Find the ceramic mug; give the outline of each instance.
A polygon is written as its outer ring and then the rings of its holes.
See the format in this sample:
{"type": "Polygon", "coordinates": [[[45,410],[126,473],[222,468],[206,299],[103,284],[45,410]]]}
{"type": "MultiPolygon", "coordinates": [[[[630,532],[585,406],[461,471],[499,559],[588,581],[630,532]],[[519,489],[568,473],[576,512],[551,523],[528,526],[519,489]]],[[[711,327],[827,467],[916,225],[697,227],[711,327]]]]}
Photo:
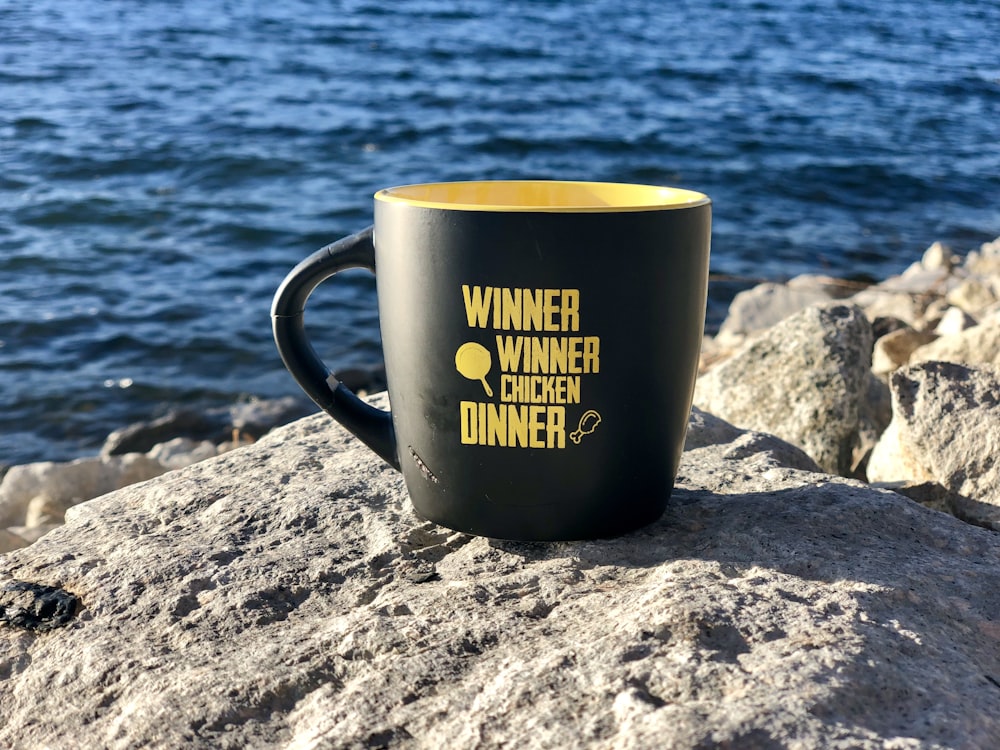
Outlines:
{"type": "Polygon", "coordinates": [[[684,441],[698,364],[706,307],[711,215],[710,199],[701,193],[668,187],[607,183],[550,181],[484,181],[411,185],[380,190],[374,199],[374,226],[323,248],[294,268],[277,291],[272,308],[273,332],[283,362],[307,395],[402,474],[417,514],[444,526],[477,535],[518,540],[565,540],[611,537],[650,523],[661,515],[671,494],[684,441]],[[335,273],[358,266],[374,272],[391,412],[373,408],[337,381],[311,347],[302,320],[309,293],[335,273]]]}

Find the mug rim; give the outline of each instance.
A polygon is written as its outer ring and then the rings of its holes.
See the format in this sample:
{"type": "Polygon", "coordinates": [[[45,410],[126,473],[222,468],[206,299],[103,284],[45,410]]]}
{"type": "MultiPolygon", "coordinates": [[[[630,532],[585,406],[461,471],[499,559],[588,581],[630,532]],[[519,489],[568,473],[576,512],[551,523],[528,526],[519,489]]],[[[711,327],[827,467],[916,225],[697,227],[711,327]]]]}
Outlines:
{"type": "Polygon", "coordinates": [[[571,213],[614,213],[621,212],[674,210],[711,204],[711,200],[703,193],[681,188],[643,184],[590,181],[544,180],[480,180],[470,181],[418,183],[382,189],[375,193],[374,199],[384,203],[409,205],[424,208],[461,211],[571,213]]]}

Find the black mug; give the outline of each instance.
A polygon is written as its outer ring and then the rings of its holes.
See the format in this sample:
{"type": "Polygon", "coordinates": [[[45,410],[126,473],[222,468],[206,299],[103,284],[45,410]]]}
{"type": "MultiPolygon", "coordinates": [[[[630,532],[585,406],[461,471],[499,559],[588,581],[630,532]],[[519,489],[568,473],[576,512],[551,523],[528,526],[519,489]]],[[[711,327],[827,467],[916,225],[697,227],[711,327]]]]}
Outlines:
{"type": "Polygon", "coordinates": [[[489,537],[520,540],[573,540],[616,536],[656,520],[662,513],[671,494],[684,442],[698,364],[707,297],[711,204],[704,194],[667,187],[606,183],[545,181],[486,181],[412,185],[381,190],[375,195],[373,227],[325,247],[294,268],[277,291],[272,308],[273,333],[283,362],[307,395],[402,474],[417,514],[445,527],[489,537]],[[374,271],[391,412],[371,407],[337,381],[310,346],[302,320],[309,293],[336,272],[356,266],[374,271]]]}

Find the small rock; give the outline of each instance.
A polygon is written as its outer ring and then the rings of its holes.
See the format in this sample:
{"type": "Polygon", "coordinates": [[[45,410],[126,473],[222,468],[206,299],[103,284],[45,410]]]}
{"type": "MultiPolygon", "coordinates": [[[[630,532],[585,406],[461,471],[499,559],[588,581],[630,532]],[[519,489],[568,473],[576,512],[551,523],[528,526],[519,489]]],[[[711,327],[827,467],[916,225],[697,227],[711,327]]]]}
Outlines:
{"type": "Polygon", "coordinates": [[[981,244],[979,251],[983,257],[1000,258],[1000,236],[993,241],[981,244]]]}
{"type": "Polygon", "coordinates": [[[243,436],[256,440],[274,428],[317,412],[317,407],[306,399],[291,396],[277,399],[254,399],[246,403],[234,405],[229,411],[231,425],[243,436]]]}
{"type": "Polygon", "coordinates": [[[892,490],[926,507],[952,515],[954,506],[954,494],[935,482],[929,481],[918,483],[896,482],[872,482],[873,487],[892,490]]]}
{"type": "Polygon", "coordinates": [[[208,413],[187,409],[176,409],[161,417],[148,422],[135,423],[111,433],[106,439],[101,451],[101,455],[108,456],[130,453],[146,453],[156,445],[181,436],[197,440],[208,439],[222,439],[230,428],[228,416],[215,413],[208,413]]]}
{"type": "Polygon", "coordinates": [[[722,444],[731,444],[725,455],[732,460],[754,457],[762,460],[770,465],[796,469],[809,472],[821,472],[820,467],[801,449],[770,434],[739,429],[733,425],[696,407],[692,407],[686,437],[684,451],[691,451],[722,444]]]}
{"type": "Polygon", "coordinates": [[[10,527],[8,531],[17,535],[23,539],[29,544],[33,543],[51,531],[60,527],[62,523],[47,522],[34,525],[14,526],[10,527]]]}
{"type": "Polygon", "coordinates": [[[963,267],[968,273],[974,276],[985,277],[993,277],[1000,276],[1000,256],[992,254],[988,254],[977,251],[971,251],[966,257],[963,267]]]}
{"type": "Polygon", "coordinates": [[[909,360],[911,364],[934,361],[941,361],[966,364],[975,366],[984,365],[1000,367],[1000,321],[991,319],[957,334],[942,337],[913,351],[909,360]]]}
{"type": "Polygon", "coordinates": [[[967,254],[964,265],[965,269],[973,275],[988,276],[1000,276],[1000,237],[991,242],[983,243],[977,251],[973,251],[967,254]]]}
{"type": "Polygon", "coordinates": [[[903,292],[919,296],[942,297],[952,288],[959,283],[959,279],[952,274],[949,267],[926,268],[921,261],[913,264],[898,276],[891,277],[868,289],[879,289],[892,292],[903,292]]]}
{"type": "Polygon", "coordinates": [[[872,371],[877,375],[885,375],[907,364],[913,352],[920,347],[938,338],[935,334],[927,331],[920,331],[908,326],[906,326],[877,339],[874,344],[872,358],[872,371]]]}
{"type": "Polygon", "coordinates": [[[1000,292],[996,279],[977,275],[966,279],[947,294],[946,300],[949,304],[959,308],[971,315],[978,315],[985,309],[996,303],[1000,300],[1000,292]]]}
{"type": "Polygon", "coordinates": [[[57,501],[44,492],[29,500],[26,511],[25,522],[26,527],[33,527],[55,523],[60,523],[64,520],[65,512],[72,503],[65,500],[57,501]]]}
{"type": "Polygon", "coordinates": [[[961,308],[956,306],[951,306],[946,310],[934,329],[934,333],[939,337],[957,334],[976,325],[976,320],[961,308]]]}
{"type": "Polygon", "coordinates": [[[922,319],[916,322],[915,327],[920,330],[935,330],[947,312],[952,307],[943,297],[936,297],[929,302],[924,310],[922,319]]]}
{"type": "Polygon", "coordinates": [[[890,483],[874,483],[874,486],[890,489],[911,499],[926,507],[952,515],[968,523],[991,528],[990,520],[994,515],[993,506],[983,504],[952,491],[934,481],[917,483],[900,482],[890,483]]]}
{"type": "Polygon", "coordinates": [[[386,391],[387,384],[384,364],[373,367],[356,367],[339,370],[335,373],[335,378],[353,392],[359,395],[369,395],[386,391]]]}
{"type": "Polygon", "coordinates": [[[912,327],[903,320],[890,316],[877,316],[871,319],[873,337],[876,341],[880,338],[889,334],[895,331],[912,327]]]}
{"type": "Polygon", "coordinates": [[[215,456],[218,452],[215,445],[208,441],[195,441],[189,438],[176,438],[155,446],[145,455],[170,470],[176,470],[215,456]]]}
{"type": "Polygon", "coordinates": [[[925,252],[922,257],[921,266],[927,270],[934,270],[945,269],[949,271],[957,264],[958,260],[950,248],[946,245],[940,242],[934,242],[925,252]]]}
{"type": "Polygon", "coordinates": [[[918,327],[933,296],[924,294],[915,294],[907,292],[893,292],[878,286],[874,286],[851,297],[848,301],[861,307],[870,321],[880,318],[893,318],[904,322],[913,327],[918,327]]]}

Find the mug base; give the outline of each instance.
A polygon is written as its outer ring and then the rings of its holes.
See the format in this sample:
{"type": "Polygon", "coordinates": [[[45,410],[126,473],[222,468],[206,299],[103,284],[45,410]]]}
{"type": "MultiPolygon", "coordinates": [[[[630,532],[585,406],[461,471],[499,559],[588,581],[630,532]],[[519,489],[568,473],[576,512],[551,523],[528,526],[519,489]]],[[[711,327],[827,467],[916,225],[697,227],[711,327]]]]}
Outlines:
{"type": "Polygon", "coordinates": [[[575,522],[567,517],[568,513],[564,506],[552,506],[548,509],[536,508],[525,514],[525,508],[520,508],[517,517],[512,517],[510,508],[498,509],[498,514],[492,517],[482,514],[475,518],[457,519],[423,511],[414,504],[414,510],[419,517],[451,530],[497,540],[527,542],[562,542],[585,541],[616,538],[638,530],[655,522],[663,515],[667,504],[666,500],[655,503],[644,502],[641,508],[635,508],[626,513],[619,512],[600,518],[589,518],[575,522]]]}

